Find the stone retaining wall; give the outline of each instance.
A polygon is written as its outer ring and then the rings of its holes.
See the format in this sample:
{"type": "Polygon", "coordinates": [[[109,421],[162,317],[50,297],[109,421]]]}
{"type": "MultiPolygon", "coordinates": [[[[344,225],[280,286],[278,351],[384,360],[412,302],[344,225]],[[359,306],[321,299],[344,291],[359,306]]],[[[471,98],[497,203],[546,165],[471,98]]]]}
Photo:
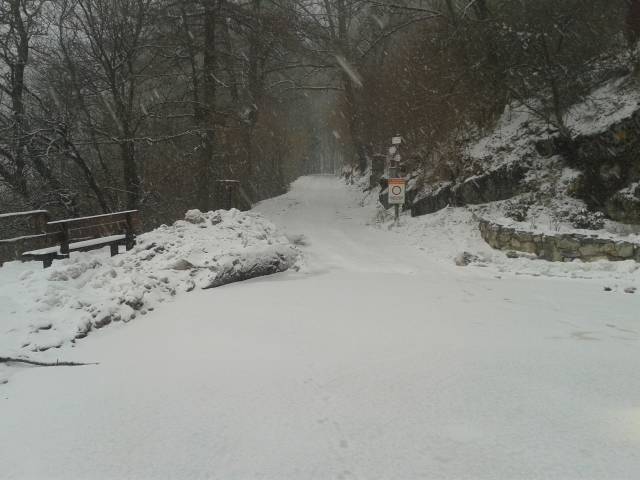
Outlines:
{"type": "Polygon", "coordinates": [[[640,263],[640,244],[601,238],[593,236],[578,234],[564,234],[550,235],[519,230],[490,222],[486,220],[481,220],[479,226],[482,238],[493,248],[503,250],[509,250],[529,253],[550,261],[570,261],[576,259],[586,261],[609,260],[613,261],[634,260],[640,263]]]}

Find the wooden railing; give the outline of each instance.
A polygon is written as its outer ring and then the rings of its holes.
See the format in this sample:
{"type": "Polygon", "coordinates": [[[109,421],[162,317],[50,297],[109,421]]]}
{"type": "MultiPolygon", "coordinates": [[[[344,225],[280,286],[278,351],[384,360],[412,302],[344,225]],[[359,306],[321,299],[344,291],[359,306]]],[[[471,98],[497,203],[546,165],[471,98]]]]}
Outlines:
{"type": "Polygon", "coordinates": [[[110,246],[112,255],[116,255],[119,251],[119,246],[124,245],[128,250],[134,247],[136,234],[141,228],[139,212],[134,210],[77,218],[49,221],[49,213],[43,209],[37,211],[0,214],[0,224],[13,221],[17,219],[30,219],[27,226],[23,225],[23,230],[30,230],[26,234],[10,238],[0,239],[0,263],[12,260],[24,259],[42,261],[45,267],[50,266],[54,259],[67,258],[72,251],[87,251],[110,246]]]}
{"type": "Polygon", "coordinates": [[[52,236],[47,230],[47,224],[50,218],[48,210],[31,210],[33,211],[13,212],[0,214],[0,232],[10,232],[9,238],[0,238],[0,265],[7,261],[20,259],[21,253],[27,250],[45,247],[53,241],[52,236]],[[17,224],[21,225],[18,227],[14,226],[17,224]]]}

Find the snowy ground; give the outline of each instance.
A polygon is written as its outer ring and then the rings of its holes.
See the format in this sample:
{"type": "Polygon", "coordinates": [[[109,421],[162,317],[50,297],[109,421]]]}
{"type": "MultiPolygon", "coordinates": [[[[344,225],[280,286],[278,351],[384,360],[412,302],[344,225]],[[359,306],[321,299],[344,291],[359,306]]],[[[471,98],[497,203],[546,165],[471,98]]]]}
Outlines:
{"type": "MultiPolygon", "coordinates": [[[[410,219],[407,213],[403,216],[399,227],[390,227],[391,222],[387,213],[383,222],[372,222],[376,227],[389,230],[429,255],[433,262],[450,264],[457,255],[467,252],[478,258],[469,268],[483,268],[485,275],[500,276],[504,275],[558,277],[595,280],[594,285],[600,285],[601,289],[608,288],[621,292],[629,288],[640,289],[640,264],[631,260],[618,262],[603,261],[585,262],[578,260],[571,262],[551,262],[535,259],[535,255],[520,254],[520,258],[508,258],[505,252],[492,249],[481,237],[478,227],[478,216],[494,220],[491,215],[486,214],[487,210],[497,210],[495,203],[487,206],[454,208],[450,207],[430,215],[410,219]]],[[[532,229],[526,224],[499,217],[499,223],[524,230],[545,233],[553,235],[558,233],[543,228],[532,229]]],[[[637,242],[637,236],[608,235],[598,232],[601,236],[637,242]]],[[[596,232],[572,229],[572,233],[593,234],[596,232]]]]}
{"type": "Polygon", "coordinates": [[[0,477],[9,479],[178,478],[256,479],[533,479],[636,479],[640,469],[639,295],[603,291],[606,271],[593,280],[518,275],[518,264],[487,262],[487,267],[456,268],[450,256],[461,248],[482,248],[476,238],[458,238],[450,232],[472,232],[463,219],[404,219],[405,225],[395,230],[375,221],[373,204],[358,205],[361,195],[330,176],[299,179],[289,194],[263,203],[257,209],[297,240],[306,257],[300,270],[209,290],[185,291],[124,328],[102,329],[74,347],[63,346],[57,354],[66,360],[100,362],[96,366],[60,368],[26,368],[0,388],[0,477]]]}

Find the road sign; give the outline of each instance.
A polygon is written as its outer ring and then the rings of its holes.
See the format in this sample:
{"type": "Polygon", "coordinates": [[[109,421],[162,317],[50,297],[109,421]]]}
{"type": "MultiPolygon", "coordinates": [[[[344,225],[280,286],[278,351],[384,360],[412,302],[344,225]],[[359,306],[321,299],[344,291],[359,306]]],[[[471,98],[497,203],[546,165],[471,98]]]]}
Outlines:
{"type": "Polygon", "coordinates": [[[406,184],[406,180],[401,178],[396,178],[388,180],[388,203],[391,205],[401,205],[405,203],[406,184]]]}

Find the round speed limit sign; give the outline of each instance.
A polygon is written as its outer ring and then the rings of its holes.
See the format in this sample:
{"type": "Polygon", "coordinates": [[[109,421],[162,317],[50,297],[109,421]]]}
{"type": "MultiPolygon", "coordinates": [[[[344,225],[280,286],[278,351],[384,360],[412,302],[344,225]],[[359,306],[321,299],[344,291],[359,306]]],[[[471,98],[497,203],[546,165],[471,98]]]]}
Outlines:
{"type": "Polygon", "coordinates": [[[405,179],[389,179],[388,184],[388,202],[392,205],[397,204],[401,205],[405,203],[406,183],[405,179]]]}

